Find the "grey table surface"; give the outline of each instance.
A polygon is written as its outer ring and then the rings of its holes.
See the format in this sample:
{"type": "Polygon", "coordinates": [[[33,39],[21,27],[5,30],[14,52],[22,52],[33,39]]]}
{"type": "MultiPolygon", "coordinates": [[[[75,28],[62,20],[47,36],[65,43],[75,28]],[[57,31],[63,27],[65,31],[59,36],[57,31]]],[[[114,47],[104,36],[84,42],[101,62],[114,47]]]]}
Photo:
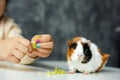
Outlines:
{"type": "Polygon", "coordinates": [[[68,67],[65,61],[40,61],[35,63],[31,65],[25,65],[15,64],[7,62],[0,61],[0,80],[120,80],[120,69],[118,68],[109,67],[105,67],[101,72],[97,73],[87,74],[87,75],[82,73],[68,74],[61,75],[59,74],[60,75],[47,76],[46,74],[48,70],[51,71],[53,71],[55,67],[61,68],[62,69],[66,71],[68,71],[68,67]]]}

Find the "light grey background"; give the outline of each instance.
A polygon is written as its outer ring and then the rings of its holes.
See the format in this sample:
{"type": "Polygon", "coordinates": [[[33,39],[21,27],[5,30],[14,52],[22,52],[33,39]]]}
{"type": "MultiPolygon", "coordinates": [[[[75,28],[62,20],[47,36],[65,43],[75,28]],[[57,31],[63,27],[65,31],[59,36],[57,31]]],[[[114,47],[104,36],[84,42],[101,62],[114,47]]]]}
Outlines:
{"type": "Polygon", "coordinates": [[[33,35],[38,34],[51,34],[53,37],[55,42],[55,46],[53,52],[48,58],[44,59],[38,59],[41,60],[66,60],[67,44],[67,40],[71,39],[74,37],[78,36],[82,36],[87,38],[96,43],[103,51],[104,52],[108,53],[111,55],[110,57],[107,65],[116,67],[120,67],[120,34],[119,30],[120,22],[120,0],[10,0],[10,2],[8,6],[7,13],[6,15],[11,17],[14,18],[16,23],[21,27],[23,31],[23,35],[28,39],[31,39],[33,35]]]}

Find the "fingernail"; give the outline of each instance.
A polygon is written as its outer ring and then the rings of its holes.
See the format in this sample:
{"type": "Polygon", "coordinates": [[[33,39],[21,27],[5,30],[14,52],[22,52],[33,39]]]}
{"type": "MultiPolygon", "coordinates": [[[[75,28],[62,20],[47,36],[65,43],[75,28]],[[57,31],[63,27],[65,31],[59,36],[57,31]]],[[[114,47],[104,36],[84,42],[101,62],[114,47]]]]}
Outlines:
{"type": "Polygon", "coordinates": [[[40,43],[37,43],[36,47],[37,45],[37,48],[40,48],[40,43]]]}
{"type": "Polygon", "coordinates": [[[32,54],[32,51],[29,53],[32,54]]]}
{"type": "Polygon", "coordinates": [[[37,38],[36,43],[40,43],[40,40],[38,39],[37,38]]]}

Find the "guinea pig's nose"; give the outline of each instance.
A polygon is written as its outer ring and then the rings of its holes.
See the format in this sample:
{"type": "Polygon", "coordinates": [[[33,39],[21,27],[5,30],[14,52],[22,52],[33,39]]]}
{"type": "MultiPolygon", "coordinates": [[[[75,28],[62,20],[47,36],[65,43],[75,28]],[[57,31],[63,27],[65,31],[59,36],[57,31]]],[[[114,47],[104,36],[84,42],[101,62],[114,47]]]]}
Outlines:
{"type": "Polygon", "coordinates": [[[82,60],[83,56],[83,55],[78,54],[78,60],[82,60]]]}

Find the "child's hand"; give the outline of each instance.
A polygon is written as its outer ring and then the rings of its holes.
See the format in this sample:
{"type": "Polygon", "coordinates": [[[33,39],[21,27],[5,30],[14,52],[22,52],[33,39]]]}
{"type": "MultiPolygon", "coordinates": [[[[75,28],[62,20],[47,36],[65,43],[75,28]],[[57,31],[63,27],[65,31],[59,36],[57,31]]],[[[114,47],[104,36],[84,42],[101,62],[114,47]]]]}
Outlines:
{"type": "Polygon", "coordinates": [[[15,38],[11,38],[3,40],[0,41],[0,58],[1,60],[5,60],[16,63],[19,63],[21,59],[22,59],[25,54],[32,51],[31,42],[30,41],[23,38],[17,38],[19,37],[15,38]]]}
{"type": "MultiPolygon", "coordinates": [[[[53,41],[52,36],[48,34],[43,34],[45,35],[40,35],[40,39],[39,37],[40,41],[40,48],[37,48],[33,49],[32,53],[31,54],[27,54],[32,58],[41,57],[48,57],[52,51],[53,47],[53,41]]],[[[36,36],[38,35],[35,35],[32,39],[36,36]]]]}

